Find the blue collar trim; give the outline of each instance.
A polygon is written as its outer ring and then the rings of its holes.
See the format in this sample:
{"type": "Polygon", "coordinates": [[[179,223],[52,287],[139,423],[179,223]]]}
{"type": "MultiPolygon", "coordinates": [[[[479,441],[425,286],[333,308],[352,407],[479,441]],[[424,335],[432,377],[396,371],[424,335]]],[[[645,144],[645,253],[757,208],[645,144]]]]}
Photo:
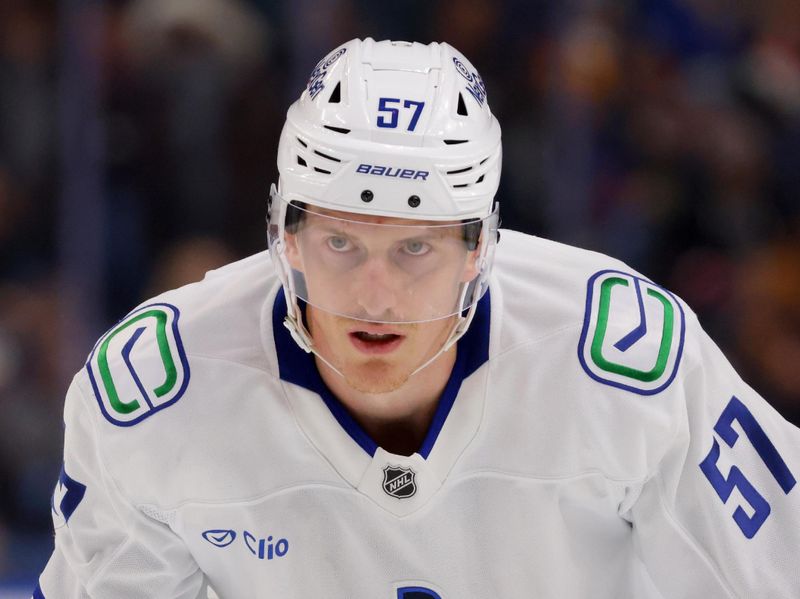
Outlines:
{"type": "MultiPolygon", "coordinates": [[[[313,354],[306,353],[294,341],[283,323],[287,310],[285,294],[282,287],[276,296],[272,313],[273,334],[276,347],[280,379],[298,385],[319,395],[340,425],[364,451],[373,456],[378,449],[377,445],[326,386],[317,370],[313,354]]],[[[455,401],[463,381],[488,361],[490,322],[490,294],[488,290],[479,302],[472,322],[466,333],[457,343],[457,356],[451,375],[440,398],[430,427],[418,452],[423,458],[427,459],[441,431],[455,401]]]]}

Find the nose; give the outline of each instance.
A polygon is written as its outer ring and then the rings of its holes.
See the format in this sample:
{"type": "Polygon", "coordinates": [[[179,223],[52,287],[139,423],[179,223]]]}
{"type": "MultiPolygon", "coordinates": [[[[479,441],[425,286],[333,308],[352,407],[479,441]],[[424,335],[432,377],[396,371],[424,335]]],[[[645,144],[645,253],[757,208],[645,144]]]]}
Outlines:
{"type": "Polygon", "coordinates": [[[399,276],[390,265],[387,259],[378,257],[371,257],[363,263],[354,275],[354,286],[355,298],[363,318],[374,321],[398,321],[397,308],[398,310],[399,287],[402,283],[399,276]]]}

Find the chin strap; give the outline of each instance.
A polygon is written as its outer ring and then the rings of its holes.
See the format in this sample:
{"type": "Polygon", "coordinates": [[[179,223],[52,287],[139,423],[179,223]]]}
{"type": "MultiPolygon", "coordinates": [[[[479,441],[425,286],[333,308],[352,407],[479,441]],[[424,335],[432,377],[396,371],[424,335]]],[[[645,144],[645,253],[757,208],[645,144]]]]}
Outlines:
{"type": "Polygon", "coordinates": [[[451,348],[466,332],[472,321],[477,308],[478,302],[474,302],[467,312],[466,316],[459,315],[450,332],[447,339],[440,349],[429,359],[416,369],[408,376],[413,376],[431,364],[440,356],[451,348]]]}
{"type": "Polygon", "coordinates": [[[339,376],[344,378],[344,374],[329,361],[315,348],[310,334],[303,323],[302,314],[296,301],[292,299],[291,304],[292,308],[288,311],[283,323],[290,333],[292,337],[299,347],[308,353],[312,353],[322,361],[339,376]]]}

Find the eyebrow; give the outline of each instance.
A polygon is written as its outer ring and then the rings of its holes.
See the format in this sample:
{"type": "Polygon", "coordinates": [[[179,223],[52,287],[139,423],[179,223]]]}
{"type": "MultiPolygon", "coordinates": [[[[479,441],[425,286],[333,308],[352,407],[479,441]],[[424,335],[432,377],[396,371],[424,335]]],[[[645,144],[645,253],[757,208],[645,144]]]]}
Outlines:
{"type": "Polygon", "coordinates": [[[338,234],[350,236],[352,235],[351,232],[347,231],[342,227],[338,227],[332,224],[326,224],[324,225],[316,225],[312,228],[318,232],[327,233],[338,234]]]}
{"type": "MultiPolygon", "coordinates": [[[[390,241],[392,246],[411,241],[420,241],[433,244],[440,240],[445,240],[444,243],[449,238],[458,239],[458,237],[448,234],[449,229],[443,229],[436,228],[424,231],[421,231],[417,234],[407,235],[390,241]]],[[[337,235],[345,237],[360,245],[368,246],[359,235],[335,226],[332,222],[326,224],[313,227],[318,234],[327,235],[337,235]]]]}

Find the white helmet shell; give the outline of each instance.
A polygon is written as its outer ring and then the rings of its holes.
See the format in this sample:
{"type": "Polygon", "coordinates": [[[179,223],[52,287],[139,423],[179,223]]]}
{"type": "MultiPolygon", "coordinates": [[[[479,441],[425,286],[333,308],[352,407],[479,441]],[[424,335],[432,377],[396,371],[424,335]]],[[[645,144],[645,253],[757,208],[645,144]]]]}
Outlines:
{"type": "Polygon", "coordinates": [[[475,67],[455,49],[446,43],[425,44],[393,41],[376,41],[369,39],[349,41],[333,51],[316,66],[301,97],[290,107],[280,140],[278,156],[279,193],[286,202],[301,202],[333,210],[420,220],[452,220],[487,217],[492,211],[501,171],[501,130],[488,105],[485,86],[475,67]]]}

